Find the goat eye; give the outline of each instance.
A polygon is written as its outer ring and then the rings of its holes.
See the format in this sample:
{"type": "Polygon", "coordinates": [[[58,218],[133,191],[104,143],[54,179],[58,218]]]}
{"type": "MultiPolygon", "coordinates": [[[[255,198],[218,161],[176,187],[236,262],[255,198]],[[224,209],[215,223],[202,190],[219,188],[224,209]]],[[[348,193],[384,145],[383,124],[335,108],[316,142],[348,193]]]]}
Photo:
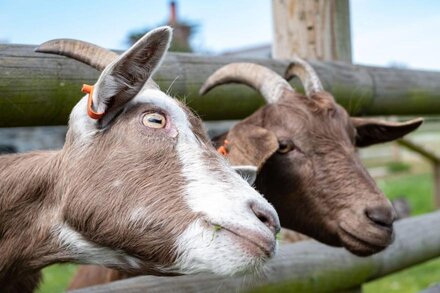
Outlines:
{"type": "Polygon", "coordinates": [[[166,119],[164,115],[154,112],[156,113],[149,113],[145,114],[142,120],[142,123],[146,126],[150,128],[156,128],[154,129],[164,128],[166,124],[166,119]]]}
{"type": "Polygon", "coordinates": [[[279,147],[277,151],[277,152],[281,154],[285,154],[293,150],[295,147],[292,141],[279,141],[279,147]]]}

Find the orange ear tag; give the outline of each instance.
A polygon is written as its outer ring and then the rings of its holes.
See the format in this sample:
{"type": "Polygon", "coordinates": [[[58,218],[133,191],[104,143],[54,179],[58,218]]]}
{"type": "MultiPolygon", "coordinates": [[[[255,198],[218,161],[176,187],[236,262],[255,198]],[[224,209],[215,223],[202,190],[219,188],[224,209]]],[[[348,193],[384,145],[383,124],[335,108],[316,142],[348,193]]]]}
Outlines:
{"type": "Polygon", "coordinates": [[[226,140],[225,140],[222,146],[220,146],[217,150],[221,155],[225,156],[227,155],[229,151],[228,152],[227,146],[229,142],[226,140]]]}
{"type": "Polygon", "coordinates": [[[92,97],[93,97],[94,86],[85,84],[83,84],[83,86],[81,90],[83,93],[87,93],[88,95],[87,113],[90,118],[97,120],[101,119],[105,113],[106,112],[99,113],[95,112],[92,107],[93,101],[92,97]]]}

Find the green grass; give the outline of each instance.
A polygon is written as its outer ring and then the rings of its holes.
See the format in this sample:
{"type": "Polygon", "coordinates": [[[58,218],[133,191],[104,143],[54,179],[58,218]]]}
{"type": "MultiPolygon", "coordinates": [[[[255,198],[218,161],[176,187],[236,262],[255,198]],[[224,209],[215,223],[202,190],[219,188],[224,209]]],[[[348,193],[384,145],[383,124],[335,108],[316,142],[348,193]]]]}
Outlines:
{"type": "Polygon", "coordinates": [[[409,293],[418,292],[436,283],[440,282],[440,258],[430,261],[403,271],[402,271],[363,285],[363,293],[375,293],[390,292],[409,293]]]}
{"type": "MultiPolygon", "coordinates": [[[[417,292],[427,287],[436,282],[440,282],[440,258],[388,276],[378,280],[368,283],[363,286],[363,292],[368,293],[397,292],[409,293],[417,292]]],[[[406,175],[385,179],[381,179],[377,181],[379,186],[390,199],[392,199],[403,196],[408,199],[412,209],[412,215],[416,215],[434,211],[432,178],[431,174],[422,174],[420,175],[406,175]]],[[[76,265],[55,265],[47,268],[43,271],[44,280],[38,291],[40,293],[49,293],[64,292],[76,268],[76,265]]]]}
{"type": "Polygon", "coordinates": [[[43,270],[43,281],[37,291],[39,293],[50,293],[65,292],[66,289],[69,283],[71,278],[76,270],[77,266],[72,264],[57,264],[48,267],[43,270]]]}
{"type": "Polygon", "coordinates": [[[407,163],[399,161],[391,161],[393,162],[389,162],[386,166],[389,172],[392,173],[398,173],[409,172],[411,168],[411,165],[407,163]]]}
{"type": "Polygon", "coordinates": [[[432,174],[425,173],[427,174],[407,175],[385,179],[380,179],[376,181],[382,190],[391,200],[403,196],[409,201],[412,211],[412,215],[417,215],[434,211],[433,190],[432,174]]]}

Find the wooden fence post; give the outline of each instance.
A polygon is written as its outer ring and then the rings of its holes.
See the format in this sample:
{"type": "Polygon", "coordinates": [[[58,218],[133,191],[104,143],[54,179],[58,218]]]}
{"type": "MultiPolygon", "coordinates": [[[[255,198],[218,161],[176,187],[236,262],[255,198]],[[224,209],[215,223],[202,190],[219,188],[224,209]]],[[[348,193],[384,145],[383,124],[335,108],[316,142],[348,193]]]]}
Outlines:
{"type": "Polygon", "coordinates": [[[329,61],[343,61],[348,63],[352,63],[349,3],[349,0],[316,0],[312,1],[296,0],[272,0],[273,11],[274,39],[272,50],[272,57],[278,59],[288,59],[296,54],[302,58],[329,61]]]}

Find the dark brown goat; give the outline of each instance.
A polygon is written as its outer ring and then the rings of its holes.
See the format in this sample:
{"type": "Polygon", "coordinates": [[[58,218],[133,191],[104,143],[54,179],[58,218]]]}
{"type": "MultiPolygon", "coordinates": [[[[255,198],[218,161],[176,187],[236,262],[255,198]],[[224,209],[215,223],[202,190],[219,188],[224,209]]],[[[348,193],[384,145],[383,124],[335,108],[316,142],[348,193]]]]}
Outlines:
{"type": "Polygon", "coordinates": [[[329,245],[345,247],[354,254],[365,256],[381,251],[390,244],[393,238],[392,224],[395,219],[395,213],[389,201],[379,189],[362,164],[356,153],[356,147],[364,147],[397,139],[414,130],[422,123],[422,119],[415,119],[407,122],[399,123],[362,118],[351,118],[345,110],[337,104],[331,94],[324,91],[318,77],[312,67],[302,60],[298,59],[286,70],[286,77],[299,76],[305,88],[306,95],[299,94],[282,78],[272,71],[256,64],[241,63],[226,65],[214,73],[206,82],[201,90],[202,95],[220,84],[235,82],[246,84],[260,91],[268,104],[237,124],[228,132],[216,139],[217,144],[222,144],[226,140],[227,157],[234,166],[243,164],[258,166],[259,172],[255,182],[256,188],[276,207],[283,227],[303,233],[329,245]]]}

